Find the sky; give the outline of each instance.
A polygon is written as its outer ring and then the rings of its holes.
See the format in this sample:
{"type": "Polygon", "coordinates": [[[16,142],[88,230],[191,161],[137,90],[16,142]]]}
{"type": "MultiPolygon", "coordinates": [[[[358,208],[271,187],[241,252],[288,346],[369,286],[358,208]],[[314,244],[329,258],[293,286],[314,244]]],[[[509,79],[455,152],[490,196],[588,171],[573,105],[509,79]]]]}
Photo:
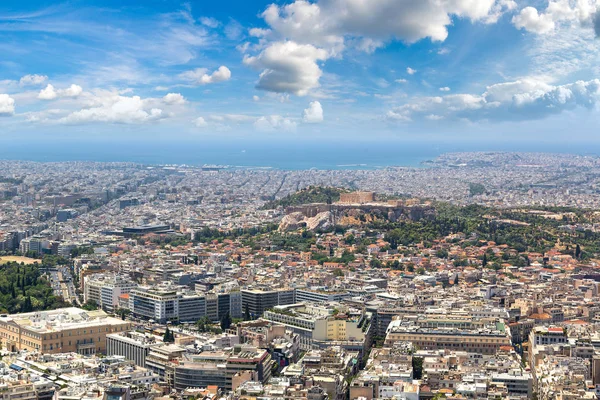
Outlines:
{"type": "Polygon", "coordinates": [[[79,1],[0,1],[0,140],[34,141],[71,138],[109,141],[114,139],[235,141],[240,140],[346,140],[367,141],[396,138],[418,141],[504,141],[600,142],[600,0],[274,0],[247,0],[178,2],[165,0],[79,1]]]}

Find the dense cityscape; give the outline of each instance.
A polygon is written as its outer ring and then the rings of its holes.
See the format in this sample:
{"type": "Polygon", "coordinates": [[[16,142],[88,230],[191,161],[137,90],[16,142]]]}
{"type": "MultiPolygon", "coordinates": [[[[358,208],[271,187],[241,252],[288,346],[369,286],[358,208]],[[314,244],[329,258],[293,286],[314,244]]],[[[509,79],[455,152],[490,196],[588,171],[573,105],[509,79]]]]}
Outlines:
{"type": "Polygon", "coordinates": [[[369,170],[291,171],[220,166],[150,165],[123,163],[0,161],[0,392],[4,399],[86,400],[103,399],[305,399],[309,400],[436,399],[596,399],[600,391],[600,275],[597,271],[600,258],[600,157],[527,153],[453,153],[425,162],[421,168],[393,167],[369,170]]]}

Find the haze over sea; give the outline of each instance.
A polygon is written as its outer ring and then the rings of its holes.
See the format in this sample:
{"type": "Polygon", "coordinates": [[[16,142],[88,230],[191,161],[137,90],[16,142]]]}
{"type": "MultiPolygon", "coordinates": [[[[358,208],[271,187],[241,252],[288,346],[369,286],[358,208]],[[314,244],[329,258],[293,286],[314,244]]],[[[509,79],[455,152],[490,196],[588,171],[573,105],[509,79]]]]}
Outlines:
{"type": "Polygon", "coordinates": [[[24,160],[44,162],[79,161],[117,162],[132,162],[146,164],[226,165],[234,167],[272,168],[285,170],[322,169],[370,169],[394,166],[420,167],[423,161],[432,160],[444,153],[453,152],[492,151],[566,153],[595,156],[600,154],[600,144],[566,144],[532,142],[506,143],[479,143],[453,142],[439,143],[393,140],[335,142],[329,141],[314,142],[290,141],[257,142],[249,140],[221,141],[178,140],[174,141],[129,141],[59,140],[52,141],[26,141],[16,140],[3,143],[0,147],[0,159],[11,160],[24,160]]]}

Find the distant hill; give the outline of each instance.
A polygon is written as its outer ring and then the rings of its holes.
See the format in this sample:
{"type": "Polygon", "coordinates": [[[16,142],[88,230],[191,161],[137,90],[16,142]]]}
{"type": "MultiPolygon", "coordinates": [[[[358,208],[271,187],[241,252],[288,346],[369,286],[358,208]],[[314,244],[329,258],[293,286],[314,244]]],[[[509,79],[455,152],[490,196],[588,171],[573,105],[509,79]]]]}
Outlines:
{"type": "Polygon", "coordinates": [[[344,188],[324,187],[317,187],[311,186],[293,194],[284,197],[280,199],[267,202],[263,207],[263,209],[274,209],[280,206],[285,207],[300,205],[314,203],[331,203],[339,201],[341,193],[347,193],[350,191],[344,188]]]}

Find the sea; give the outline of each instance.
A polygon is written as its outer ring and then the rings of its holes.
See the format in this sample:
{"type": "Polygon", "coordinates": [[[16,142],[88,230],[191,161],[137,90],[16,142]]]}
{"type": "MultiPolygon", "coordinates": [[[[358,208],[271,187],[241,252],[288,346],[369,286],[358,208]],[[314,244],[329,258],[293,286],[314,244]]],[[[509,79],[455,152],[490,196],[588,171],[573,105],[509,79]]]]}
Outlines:
{"type": "Polygon", "coordinates": [[[242,168],[257,168],[291,170],[309,170],[378,169],[392,166],[423,167],[425,161],[433,160],[442,153],[484,151],[567,153],[596,156],[600,154],[600,144],[586,144],[523,142],[518,143],[462,142],[445,142],[388,140],[358,141],[264,141],[242,140],[235,141],[151,140],[88,141],[84,140],[34,141],[18,140],[11,141],[5,138],[0,145],[0,160],[23,160],[43,162],[82,161],[115,162],[132,162],[150,165],[215,165],[242,168]]]}

